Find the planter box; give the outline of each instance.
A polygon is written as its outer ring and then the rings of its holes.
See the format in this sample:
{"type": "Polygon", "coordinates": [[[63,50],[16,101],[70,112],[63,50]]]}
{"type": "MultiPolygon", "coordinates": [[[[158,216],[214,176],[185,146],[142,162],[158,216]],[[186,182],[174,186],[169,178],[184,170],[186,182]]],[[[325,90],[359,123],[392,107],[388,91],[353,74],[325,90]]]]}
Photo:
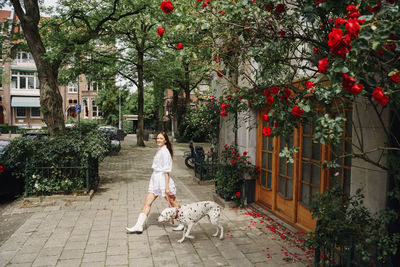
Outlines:
{"type": "Polygon", "coordinates": [[[228,201],[219,196],[218,194],[214,193],[213,196],[213,200],[222,207],[227,208],[233,208],[238,207],[238,206],[237,202],[233,201],[228,201]]]}

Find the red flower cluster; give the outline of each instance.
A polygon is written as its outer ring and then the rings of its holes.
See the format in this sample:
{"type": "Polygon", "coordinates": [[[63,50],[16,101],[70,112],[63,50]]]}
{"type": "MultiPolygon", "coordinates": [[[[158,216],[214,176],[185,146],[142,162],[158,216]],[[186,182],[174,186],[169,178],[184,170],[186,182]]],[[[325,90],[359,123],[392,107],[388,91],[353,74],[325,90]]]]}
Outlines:
{"type": "Polygon", "coordinates": [[[176,49],[179,50],[183,49],[183,44],[182,43],[178,43],[176,49]]]}
{"type": "Polygon", "coordinates": [[[296,105],[292,108],[291,112],[293,116],[300,117],[302,115],[303,115],[304,112],[305,111],[298,106],[296,105]]]}
{"type": "Polygon", "coordinates": [[[162,1],[160,5],[161,8],[163,12],[167,14],[172,12],[174,8],[172,4],[172,1],[162,1]]]}
{"type": "Polygon", "coordinates": [[[326,58],[324,58],[320,60],[318,66],[318,71],[321,73],[326,73],[328,65],[329,65],[328,59],[326,58]]]}
{"type": "Polygon", "coordinates": [[[381,1],[379,0],[377,0],[377,6],[373,7],[373,8],[369,5],[366,6],[367,10],[371,13],[373,13],[377,14],[381,9],[381,1]]]}
{"type": "Polygon", "coordinates": [[[342,76],[343,77],[342,81],[342,85],[345,90],[349,93],[355,95],[359,94],[362,90],[363,89],[363,85],[355,83],[355,78],[348,75],[349,74],[343,73],[342,76]]]}
{"type": "Polygon", "coordinates": [[[263,121],[265,122],[269,122],[269,119],[268,112],[269,111],[265,112],[262,116],[263,121]]]}
{"type": "Polygon", "coordinates": [[[270,12],[273,10],[274,6],[271,2],[270,4],[266,5],[266,10],[270,12]]]}
{"type": "Polygon", "coordinates": [[[400,82],[400,71],[397,72],[391,76],[390,77],[393,82],[396,83],[400,82]]]}
{"type": "Polygon", "coordinates": [[[236,196],[239,197],[241,196],[241,193],[240,192],[236,192],[236,196]]]}
{"type": "Polygon", "coordinates": [[[279,93],[279,86],[273,86],[275,87],[271,87],[264,90],[264,95],[266,96],[266,100],[269,105],[272,105],[274,101],[274,97],[271,94],[275,95],[279,93]]]}
{"type": "Polygon", "coordinates": [[[343,37],[343,32],[341,29],[337,28],[333,28],[331,33],[329,33],[329,37],[328,44],[332,53],[336,55],[344,58],[348,52],[349,52],[352,47],[350,43],[351,43],[351,37],[348,33],[344,36],[343,37]]]}
{"type": "Polygon", "coordinates": [[[202,7],[205,8],[206,8],[208,4],[211,0],[204,0],[202,7]]]}
{"type": "Polygon", "coordinates": [[[279,4],[277,5],[275,11],[276,9],[276,12],[281,14],[281,13],[285,12],[285,5],[283,4],[279,4]]]}
{"type": "Polygon", "coordinates": [[[228,104],[222,103],[221,104],[221,110],[222,108],[221,114],[223,117],[227,116],[227,114],[226,109],[230,106],[228,104]]]}
{"type": "Polygon", "coordinates": [[[285,93],[281,94],[280,100],[281,98],[281,101],[287,101],[287,100],[290,96],[291,95],[291,91],[289,89],[285,88],[284,87],[284,92],[285,93]]]}
{"type": "Polygon", "coordinates": [[[267,126],[263,128],[263,134],[266,136],[270,136],[272,132],[272,129],[269,127],[267,126]]]}
{"type": "Polygon", "coordinates": [[[160,27],[158,28],[157,29],[157,33],[160,37],[161,36],[164,34],[164,28],[160,27]]]}
{"type": "Polygon", "coordinates": [[[323,2],[325,2],[325,0],[316,0],[315,3],[316,7],[317,6],[323,2]]]}
{"type": "Polygon", "coordinates": [[[313,51],[315,54],[320,54],[320,50],[319,52],[318,48],[314,48],[313,51]]]}
{"type": "Polygon", "coordinates": [[[313,88],[315,85],[313,82],[309,81],[307,81],[306,83],[305,81],[306,88],[309,89],[313,88]]]}
{"type": "Polygon", "coordinates": [[[220,77],[220,79],[223,75],[221,71],[219,69],[217,72],[218,77],[220,77]]]}
{"type": "Polygon", "coordinates": [[[346,11],[348,11],[347,17],[350,18],[357,18],[361,16],[362,15],[358,13],[359,9],[354,5],[349,5],[348,7],[347,5],[346,11]]]}
{"type": "Polygon", "coordinates": [[[375,101],[379,103],[381,106],[385,106],[388,102],[389,101],[389,97],[384,95],[383,90],[382,92],[382,87],[378,87],[374,90],[373,95],[373,97],[375,101]]]}

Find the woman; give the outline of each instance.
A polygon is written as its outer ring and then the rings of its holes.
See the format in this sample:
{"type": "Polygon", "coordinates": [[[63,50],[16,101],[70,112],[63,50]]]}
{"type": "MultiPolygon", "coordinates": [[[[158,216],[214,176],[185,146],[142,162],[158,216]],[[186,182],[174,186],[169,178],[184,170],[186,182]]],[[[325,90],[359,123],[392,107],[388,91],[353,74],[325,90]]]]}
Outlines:
{"type": "MultiPolygon", "coordinates": [[[[141,234],[143,231],[143,227],[151,208],[151,206],[158,196],[165,197],[171,206],[176,207],[180,206],[175,196],[176,190],[174,182],[170,176],[170,173],[172,169],[172,162],[173,152],[172,145],[169,140],[168,135],[164,132],[157,134],[157,140],[156,142],[159,148],[153,160],[152,168],[154,169],[149,184],[148,194],[145,199],[144,205],[141,212],[138,217],[136,225],[130,228],[126,228],[127,232],[141,234]]],[[[172,230],[178,231],[183,230],[184,226],[181,224],[172,230]]]]}

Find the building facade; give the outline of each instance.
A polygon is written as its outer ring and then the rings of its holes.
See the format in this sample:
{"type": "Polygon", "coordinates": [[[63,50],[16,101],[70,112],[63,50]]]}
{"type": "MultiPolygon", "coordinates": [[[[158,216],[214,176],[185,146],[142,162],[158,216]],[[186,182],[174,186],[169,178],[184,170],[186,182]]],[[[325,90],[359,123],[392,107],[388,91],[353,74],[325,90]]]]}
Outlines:
{"type": "MultiPolygon", "coordinates": [[[[40,83],[37,72],[36,66],[31,53],[24,51],[16,51],[15,56],[9,57],[10,51],[7,39],[2,44],[0,62],[0,124],[5,124],[17,126],[23,128],[40,128],[45,125],[42,119],[42,115],[40,109],[40,83]]],[[[98,107],[95,103],[95,99],[100,86],[98,83],[88,80],[86,76],[82,74],[75,81],[71,81],[66,85],[60,85],[59,88],[63,101],[63,111],[65,119],[73,118],[77,119],[76,105],[81,105],[81,113],[79,114],[81,119],[101,119],[101,113],[98,107]]],[[[12,27],[8,22],[17,20],[13,11],[0,10],[0,23],[3,36],[9,35],[14,32],[19,31],[19,27],[12,27]]]]}

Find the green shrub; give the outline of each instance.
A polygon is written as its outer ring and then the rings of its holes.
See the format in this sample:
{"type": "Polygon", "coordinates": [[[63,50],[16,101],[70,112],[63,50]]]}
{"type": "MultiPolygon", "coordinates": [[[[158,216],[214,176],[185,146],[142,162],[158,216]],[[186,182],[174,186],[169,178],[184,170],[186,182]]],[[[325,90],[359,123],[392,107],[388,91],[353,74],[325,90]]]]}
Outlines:
{"type": "Polygon", "coordinates": [[[0,124],[0,129],[2,134],[3,134],[9,133],[10,130],[13,134],[17,133],[18,127],[19,126],[11,126],[7,124],[0,124]]]}
{"type": "Polygon", "coordinates": [[[7,163],[14,171],[14,173],[18,179],[26,179],[26,193],[33,194],[46,194],[64,192],[77,192],[85,190],[86,174],[86,170],[79,167],[84,167],[88,164],[90,176],[90,186],[93,187],[97,182],[97,171],[98,161],[103,159],[105,155],[110,151],[109,143],[105,135],[96,128],[93,124],[89,123],[68,130],[63,134],[52,137],[45,136],[39,137],[26,136],[14,138],[7,148],[6,155],[7,163]]]}

